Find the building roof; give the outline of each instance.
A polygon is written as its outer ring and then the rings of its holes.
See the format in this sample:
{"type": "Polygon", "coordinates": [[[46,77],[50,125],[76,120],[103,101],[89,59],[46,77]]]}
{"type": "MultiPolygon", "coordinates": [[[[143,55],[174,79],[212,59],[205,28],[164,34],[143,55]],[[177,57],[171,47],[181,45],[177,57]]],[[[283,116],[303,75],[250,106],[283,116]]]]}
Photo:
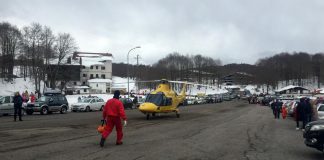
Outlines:
{"type": "Polygon", "coordinates": [[[275,91],[276,92],[281,92],[287,90],[295,89],[302,90],[309,90],[305,88],[300,86],[289,85],[287,86],[282,88],[275,91]]]}
{"type": "Polygon", "coordinates": [[[90,83],[112,83],[112,80],[110,79],[91,79],[87,81],[90,83]]]}
{"type": "Polygon", "coordinates": [[[73,55],[73,59],[77,58],[78,57],[99,57],[103,56],[112,57],[112,54],[110,53],[99,53],[85,52],[74,52],[73,55]]]}
{"type": "Polygon", "coordinates": [[[104,63],[108,61],[112,61],[113,59],[113,57],[111,53],[99,53],[81,52],[75,52],[74,51],[72,60],[78,60],[81,64],[82,65],[88,67],[95,65],[105,65],[104,63]]]}

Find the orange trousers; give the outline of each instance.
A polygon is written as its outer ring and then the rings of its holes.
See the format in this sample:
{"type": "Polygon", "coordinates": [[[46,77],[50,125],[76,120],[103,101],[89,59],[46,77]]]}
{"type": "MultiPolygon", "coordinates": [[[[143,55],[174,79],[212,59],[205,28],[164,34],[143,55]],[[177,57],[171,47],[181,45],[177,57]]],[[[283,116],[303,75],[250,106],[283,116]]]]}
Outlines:
{"type": "Polygon", "coordinates": [[[122,142],[123,135],[121,119],[120,117],[116,117],[108,116],[106,120],[106,125],[105,129],[102,134],[102,138],[106,139],[112,131],[114,127],[116,127],[117,137],[117,141],[115,142],[119,143],[122,142]]]}

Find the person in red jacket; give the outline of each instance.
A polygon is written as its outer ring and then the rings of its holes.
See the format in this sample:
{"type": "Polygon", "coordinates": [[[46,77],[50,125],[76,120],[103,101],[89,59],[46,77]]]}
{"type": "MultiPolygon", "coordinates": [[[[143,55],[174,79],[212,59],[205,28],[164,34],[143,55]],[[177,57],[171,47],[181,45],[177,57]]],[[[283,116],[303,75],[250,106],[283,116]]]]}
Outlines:
{"type": "Polygon", "coordinates": [[[30,98],[31,103],[35,103],[36,98],[34,94],[33,95],[33,91],[32,93],[31,91],[30,98]]]}
{"type": "Polygon", "coordinates": [[[124,126],[126,126],[127,122],[127,118],[125,114],[123,103],[119,100],[120,92],[121,91],[116,90],[114,93],[114,97],[106,102],[106,103],[103,110],[103,120],[106,120],[106,126],[104,131],[103,131],[100,143],[100,146],[103,147],[106,139],[112,131],[114,127],[116,127],[117,137],[116,145],[121,145],[124,143],[122,142],[123,134],[121,120],[121,118],[124,122],[124,126]]]}

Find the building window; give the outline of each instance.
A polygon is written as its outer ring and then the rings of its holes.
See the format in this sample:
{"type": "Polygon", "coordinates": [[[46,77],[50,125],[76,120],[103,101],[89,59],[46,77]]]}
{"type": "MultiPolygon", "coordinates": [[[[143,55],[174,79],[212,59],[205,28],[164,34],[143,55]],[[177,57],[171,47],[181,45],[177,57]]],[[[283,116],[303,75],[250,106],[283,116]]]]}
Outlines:
{"type": "Polygon", "coordinates": [[[91,75],[90,73],[90,79],[93,79],[94,78],[92,73],[91,75]]]}
{"type": "Polygon", "coordinates": [[[84,69],[87,67],[83,66],[81,67],[84,69]]]}
{"type": "Polygon", "coordinates": [[[98,66],[96,66],[96,69],[98,69],[98,66]]]}
{"type": "Polygon", "coordinates": [[[100,75],[96,74],[96,78],[99,78],[99,76],[100,75]]]}
{"type": "Polygon", "coordinates": [[[103,79],[105,79],[105,74],[102,74],[101,77],[103,79]]]}
{"type": "Polygon", "coordinates": [[[74,82],[74,85],[77,85],[77,82],[74,82]]]}
{"type": "Polygon", "coordinates": [[[87,77],[87,74],[83,74],[83,77],[87,77]]]}
{"type": "Polygon", "coordinates": [[[86,82],[82,82],[83,85],[86,85],[86,82]]]}
{"type": "Polygon", "coordinates": [[[96,85],[98,88],[98,83],[96,85]]]}
{"type": "Polygon", "coordinates": [[[90,69],[93,69],[93,66],[90,66],[90,69]]]}
{"type": "Polygon", "coordinates": [[[87,89],[84,89],[84,92],[87,92],[87,89]]]}
{"type": "Polygon", "coordinates": [[[103,66],[102,65],[101,70],[105,70],[105,67],[103,66]]]}

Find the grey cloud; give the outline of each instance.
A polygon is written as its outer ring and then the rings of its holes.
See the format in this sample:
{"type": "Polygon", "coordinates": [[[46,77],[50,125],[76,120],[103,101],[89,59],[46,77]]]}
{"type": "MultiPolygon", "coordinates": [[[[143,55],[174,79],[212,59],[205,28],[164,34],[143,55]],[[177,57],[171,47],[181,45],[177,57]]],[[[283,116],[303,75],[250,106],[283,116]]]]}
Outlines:
{"type": "Polygon", "coordinates": [[[49,26],[56,32],[69,32],[75,37],[81,51],[108,52],[114,53],[115,61],[120,62],[126,62],[126,54],[130,48],[139,45],[143,47],[134,51],[133,55],[140,54],[142,63],[151,64],[168,54],[175,51],[185,54],[201,54],[215,58],[219,58],[225,63],[255,63],[258,58],[284,51],[297,51],[318,52],[323,51],[324,23],[321,18],[324,13],[324,2],[320,0],[307,1],[303,0],[243,0],[203,0],[199,1],[191,0],[98,0],[91,1],[83,0],[67,1],[63,0],[0,0],[0,18],[12,22],[17,22],[19,27],[35,21],[49,26]]]}

